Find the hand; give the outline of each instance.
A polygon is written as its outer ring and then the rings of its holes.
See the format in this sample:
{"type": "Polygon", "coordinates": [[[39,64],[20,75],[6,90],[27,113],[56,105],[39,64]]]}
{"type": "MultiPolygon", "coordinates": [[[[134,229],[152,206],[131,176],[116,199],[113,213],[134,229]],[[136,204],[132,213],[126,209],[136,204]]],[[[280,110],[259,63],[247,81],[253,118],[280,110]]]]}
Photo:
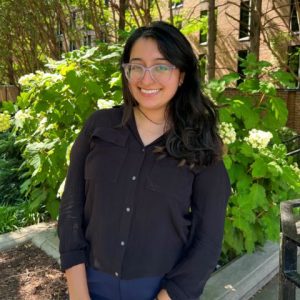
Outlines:
{"type": "Polygon", "coordinates": [[[156,298],[158,300],[172,300],[169,296],[166,290],[164,289],[162,289],[159,293],[156,298]]]}

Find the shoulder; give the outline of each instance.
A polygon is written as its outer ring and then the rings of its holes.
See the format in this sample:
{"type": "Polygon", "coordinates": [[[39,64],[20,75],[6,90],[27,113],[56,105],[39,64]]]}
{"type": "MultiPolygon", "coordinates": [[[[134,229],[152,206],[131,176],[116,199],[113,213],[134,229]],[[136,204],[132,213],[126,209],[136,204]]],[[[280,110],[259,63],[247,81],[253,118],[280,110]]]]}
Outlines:
{"type": "Polygon", "coordinates": [[[86,121],[85,126],[88,133],[90,133],[94,131],[97,127],[105,127],[110,128],[115,127],[121,124],[123,113],[123,106],[117,106],[108,109],[104,109],[98,110],[92,113],[86,121]]]}

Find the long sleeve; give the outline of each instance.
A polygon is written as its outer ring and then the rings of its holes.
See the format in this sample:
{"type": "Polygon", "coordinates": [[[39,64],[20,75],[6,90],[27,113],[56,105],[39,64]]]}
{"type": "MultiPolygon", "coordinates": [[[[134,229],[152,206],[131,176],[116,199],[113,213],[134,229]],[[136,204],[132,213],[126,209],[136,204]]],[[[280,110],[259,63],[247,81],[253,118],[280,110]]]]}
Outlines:
{"type": "Polygon", "coordinates": [[[80,263],[86,263],[87,259],[87,249],[88,245],[84,237],[83,220],[83,212],[85,200],[85,187],[84,174],[85,160],[89,150],[89,128],[91,124],[91,117],[86,123],[73,145],[70,156],[70,164],[67,175],[64,192],[62,197],[59,214],[58,227],[58,233],[60,241],[59,249],[61,260],[61,268],[64,270],[80,263]]]}
{"type": "Polygon", "coordinates": [[[206,282],[216,266],[221,250],[223,236],[224,222],[227,202],[230,194],[230,184],[226,170],[222,161],[214,165],[205,168],[196,175],[193,186],[192,202],[191,206],[192,214],[192,224],[189,243],[183,256],[171,271],[165,277],[163,286],[168,292],[172,300],[196,300],[201,295],[206,282]]]}

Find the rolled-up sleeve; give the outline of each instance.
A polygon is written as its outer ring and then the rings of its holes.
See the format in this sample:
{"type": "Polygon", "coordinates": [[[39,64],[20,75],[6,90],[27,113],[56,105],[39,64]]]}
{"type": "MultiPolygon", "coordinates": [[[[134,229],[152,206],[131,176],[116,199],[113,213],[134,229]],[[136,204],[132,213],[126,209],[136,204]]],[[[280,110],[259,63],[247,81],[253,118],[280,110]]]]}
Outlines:
{"type": "Polygon", "coordinates": [[[83,220],[83,210],[85,202],[85,189],[84,170],[86,157],[89,151],[89,134],[92,121],[92,116],[87,122],[72,146],[70,157],[70,163],[68,171],[64,190],[60,206],[58,225],[58,234],[60,242],[59,247],[61,262],[61,268],[64,270],[78,264],[87,262],[87,252],[88,244],[85,239],[84,235],[83,220]]]}
{"type": "Polygon", "coordinates": [[[192,223],[189,243],[183,256],[171,271],[166,274],[163,286],[168,292],[172,300],[197,300],[202,293],[206,282],[216,266],[221,251],[227,202],[230,195],[230,184],[227,172],[222,161],[220,161],[212,166],[206,167],[197,174],[194,181],[191,207],[192,213],[192,223]]]}

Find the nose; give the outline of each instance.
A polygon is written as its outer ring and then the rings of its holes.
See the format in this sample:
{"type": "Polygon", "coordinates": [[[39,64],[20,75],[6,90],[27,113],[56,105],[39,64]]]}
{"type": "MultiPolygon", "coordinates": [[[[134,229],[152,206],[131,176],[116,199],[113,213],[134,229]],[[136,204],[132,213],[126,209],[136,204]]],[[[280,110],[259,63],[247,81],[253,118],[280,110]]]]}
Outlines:
{"type": "Polygon", "coordinates": [[[141,82],[143,82],[145,84],[149,83],[153,83],[155,81],[152,77],[151,72],[150,74],[150,70],[145,70],[145,72],[143,78],[142,77],[141,82]]]}

